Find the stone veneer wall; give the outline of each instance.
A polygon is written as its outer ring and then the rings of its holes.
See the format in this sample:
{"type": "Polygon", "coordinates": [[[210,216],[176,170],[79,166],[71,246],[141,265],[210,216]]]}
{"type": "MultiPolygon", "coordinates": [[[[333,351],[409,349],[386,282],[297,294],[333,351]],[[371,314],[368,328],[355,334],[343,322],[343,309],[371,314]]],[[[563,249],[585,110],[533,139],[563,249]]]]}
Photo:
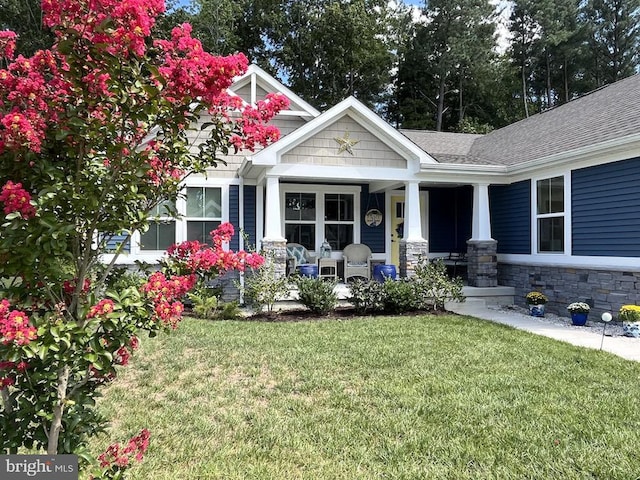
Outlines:
{"type": "Polygon", "coordinates": [[[415,269],[421,256],[428,256],[428,241],[409,241],[401,240],[399,247],[399,276],[402,278],[407,278],[413,276],[415,273],[415,269]]]}
{"type": "Polygon", "coordinates": [[[568,316],[567,305],[580,300],[587,303],[591,306],[590,321],[598,321],[602,313],[606,311],[611,312],[615,319],[620,306],[624,304],[637,304],[640,300],[640,272],[619,270],[586,268],[576,268],[556,266],[540,266],[498,263],[498,280],[500,285],[511,286],[515,288],[515,304],[526,307],[524,296],[529,292],[534,290],[543,292],[549,299],[546,309],[553,313],[564,316],[568,316]]]}
{"type": "Polygon", "coordinates": [[[471,240],[467,241],[468,248],[467,253],[468,268],[467,273],[469,287],[494,287],[498,286],[497,258],[497,242],[494,240],[477,240],[479,241],[471,240]]]}
{"type": "Polygon", "coordinates": [[[286,266],[287,259],[286,240],[278,241],[272,241],[262,240],[262,248],[269,262],[269,255],[273,255],[273,260],[275,264],[275,277],[282,277],[286,275],[286,266]]]}

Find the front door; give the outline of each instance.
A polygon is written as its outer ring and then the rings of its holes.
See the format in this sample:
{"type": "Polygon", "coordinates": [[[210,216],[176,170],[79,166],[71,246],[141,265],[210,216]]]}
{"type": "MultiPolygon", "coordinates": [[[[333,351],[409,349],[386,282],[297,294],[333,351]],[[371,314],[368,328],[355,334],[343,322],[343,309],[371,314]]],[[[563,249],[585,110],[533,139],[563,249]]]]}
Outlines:
{"type": "Polygon", "coordinates": [[[399,249],[400,241],[403,237],[405,201],[404,195],[397,196],[391,196],[391,263],[399,267],[399,249]]]}

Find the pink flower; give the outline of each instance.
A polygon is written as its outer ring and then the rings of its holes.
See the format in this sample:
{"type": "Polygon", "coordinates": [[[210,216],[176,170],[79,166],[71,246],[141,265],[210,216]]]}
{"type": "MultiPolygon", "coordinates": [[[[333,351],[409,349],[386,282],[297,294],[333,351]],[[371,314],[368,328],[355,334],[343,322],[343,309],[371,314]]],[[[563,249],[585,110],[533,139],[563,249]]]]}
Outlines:
{"type": "Polygon", "coordinates": [[[12,59],[14,55],[15,51],[17,35],[11,31],[0,31],[0,56],[3,56],[8,59],[12,59]]]}
{"type": "Polygon", "coordinates": [[[15,212],[19,212],[25,220],[35,216],[36,211],[31,202],[31,196],[27,191],[23,189],[21,183],[13,183],[12,181],[8,181],[2,188],[0,195],[0,201],[4,203],[4,213],[9,214],[15,212]]]}
{"type": "Polygon", "coordinates": [[[110,313],[114,311],[115,306],[113,300],[109,299],[102,299],[95,305],[91,307],[87,315],[87,319],[98,317],[103,317],[110,313]]]}

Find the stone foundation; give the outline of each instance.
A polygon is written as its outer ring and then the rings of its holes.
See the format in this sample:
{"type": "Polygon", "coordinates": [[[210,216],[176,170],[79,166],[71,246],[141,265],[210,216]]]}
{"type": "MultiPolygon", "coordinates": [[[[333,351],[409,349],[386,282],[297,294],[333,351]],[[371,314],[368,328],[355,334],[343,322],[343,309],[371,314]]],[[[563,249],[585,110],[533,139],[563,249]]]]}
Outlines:
{"type": "Polygon", "coordinates": [[[599,320],[602,313],[609,312],[616,318],[620,306],[627,304],[638,304],[640,300],[640,272],[619,270],[510,264],[500,263],[498,269],[498,279],[501,285],[513,286],[515,290],[515,304],[525,306],[524,296],[531,291],[540,291],[548,297],[550,302],[546,304],[546,310],[553,313],[564,316],[569,316],[566,307],[571,303],[580,301],[588,304],[592,307],[588,319],[595,321],[599,320]]]}
{"type": "Polygon", "coordinates": [[[480,241],[470,240],[467,243],[467,258],[468,262],[467,277],[468,285],[474,287],[494,287],[498,286],[497,256],[497,241],[493,240],[484,240],[480,241]]]}
{"type": "Polygon", "coordinates": [[[407,278],[413,276],[420,257],[428,255],[428,241],[409,241],[401,240],[399,247],[399,272],[401,278],[407,278]]]}
{"type": "Polygon", "coordinates": [[[287,259],[286,240],[266,240],[262,239],[262,249],[267,261],[271,258],[275,264],[275,273],[276,277],[286,276],[287,259]]]}

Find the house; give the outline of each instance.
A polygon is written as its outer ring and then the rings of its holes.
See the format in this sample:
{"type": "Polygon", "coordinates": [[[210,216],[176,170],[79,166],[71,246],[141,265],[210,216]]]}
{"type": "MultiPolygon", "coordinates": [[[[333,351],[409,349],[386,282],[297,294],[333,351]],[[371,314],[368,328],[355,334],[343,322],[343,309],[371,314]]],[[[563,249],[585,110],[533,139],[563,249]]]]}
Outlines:
{"type": "MultiPolygon", "coordinates": [[[[134,235],[124,262],[156,260],[173,241],[204,238],[218,223],[228,220],[246,233],[250,243],[275,252],[279,267],[284,271],[286,241],[300,243],[316,253],[325,239],[330,241],[333,257],[340,259],[342,248],[351,243],[365,243],[372,249],[374,262],[398,265],[401,276],[410,275],[419,257],[467,253],[469,287],[483,290],[507,287],[519,304],[528,290],[541,290],[550,297],[549,309],[561,312],[572,301],[588,301],[596,314],[639,300],[640,262],[640,75],[635,75],[565,104],[485,135],[395,129],[351,96],[322,114],[257,66],[252,66],[230,89],[250,103],[264,98],[268,92],[283,92],[290,100],[290,107],[273,120],[283,134],[281,140],[255,153],[239,153],[206,176],[190,177],[185,186],[186,197],[175,205],[184,217],[155,225],[144,236],[134,235]],[[373,210],[382,213],[382,221],[369,222],[373,210]]],[[[236,239],[231,248],[242,247],[243,239],[236,239]]]]}

